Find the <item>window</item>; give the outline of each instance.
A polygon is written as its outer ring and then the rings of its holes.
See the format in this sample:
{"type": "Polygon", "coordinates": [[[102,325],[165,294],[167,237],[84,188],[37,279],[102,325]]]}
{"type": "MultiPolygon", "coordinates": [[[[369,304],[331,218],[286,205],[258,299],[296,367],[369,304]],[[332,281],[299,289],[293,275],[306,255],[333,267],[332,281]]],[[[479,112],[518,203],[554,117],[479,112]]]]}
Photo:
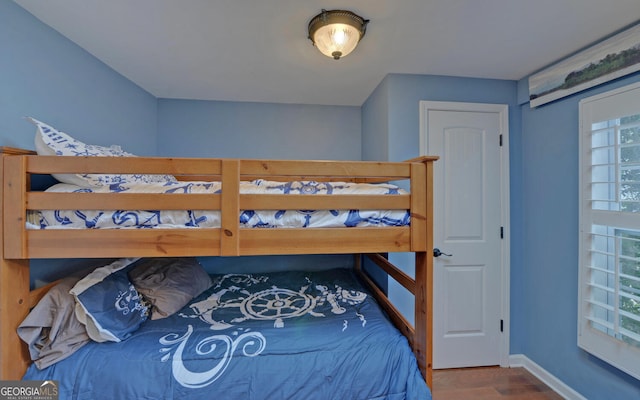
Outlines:
{"type": "Polygon", "coordinates": [[[580,216],[579,317],[578,346],[635,377],[640,379],[640,83],[580,101],[580,216]]]}

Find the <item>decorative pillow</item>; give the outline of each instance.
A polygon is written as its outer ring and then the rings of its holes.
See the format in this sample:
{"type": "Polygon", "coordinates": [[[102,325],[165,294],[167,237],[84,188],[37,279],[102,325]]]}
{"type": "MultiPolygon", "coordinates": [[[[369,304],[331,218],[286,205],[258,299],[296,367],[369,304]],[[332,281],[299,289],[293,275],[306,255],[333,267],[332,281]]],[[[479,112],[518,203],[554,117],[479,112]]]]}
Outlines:
{"type": "MultiPolygon", "coordinates": [[[[84,156],[125,157],[137,157],[123,150],[118,146],[106,147],[86,144],[42,122],[31,117],[26,118],[37,127],[35,138],[35,145],[36,151],[39,155],[84,156]]],[[[57,174],[53,176],[61,182],[85,187],[90,186],[105,186],[126,183],[156,183],[175,182],[175,177],[168,175],[122,174],[57,174]]]]}
{"type": "Polygon", "coordinates": [[[129,277],[138,291],[151,306],[151,319],[159,319],[167,317],[184,307],[189,301],[203,292],[211,286],[211,281],[210,277],[195,258],[151,258],[138,261],[129,272],[129,277]]]}
{"type": "Polygon", "coordinates": [[[119,342],[129,337],[148,318],[148,308],[144,303],[133,285],[128,279],[126,267],[139,259],[135,258],[119,259],[108,265],[98,268],[77,283],[69,292],[74,296],[76,301],[75,314],[78,320],[85,325],[89,336],[93,340],[99,342],[110,341],[119,342]]]}

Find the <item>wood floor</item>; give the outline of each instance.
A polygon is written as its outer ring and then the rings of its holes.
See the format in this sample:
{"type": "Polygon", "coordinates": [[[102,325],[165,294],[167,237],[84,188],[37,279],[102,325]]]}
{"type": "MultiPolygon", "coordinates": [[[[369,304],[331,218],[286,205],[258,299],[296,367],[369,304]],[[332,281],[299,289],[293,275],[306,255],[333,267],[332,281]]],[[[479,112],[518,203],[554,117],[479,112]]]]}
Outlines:
{"type": "Polygon", "coordinates": [[[544,400],[548,399],[561,400],[562,398],[524,368],[483,367],[479,368],[451,369],[447,370],[434,370],[432,394],[434,400],[544,400]]]}

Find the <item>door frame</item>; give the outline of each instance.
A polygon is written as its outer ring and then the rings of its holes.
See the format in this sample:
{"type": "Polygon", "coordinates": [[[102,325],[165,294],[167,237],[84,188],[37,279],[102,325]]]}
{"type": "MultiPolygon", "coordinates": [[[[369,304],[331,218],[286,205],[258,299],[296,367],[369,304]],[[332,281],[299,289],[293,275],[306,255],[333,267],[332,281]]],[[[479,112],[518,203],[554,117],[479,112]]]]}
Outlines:
{"type": "Polygon", "coordinates": [[[431,101],[419,101],[420,113],[420,155],[427,154],[428,115],[429,111],[490,112],[499,114],[501,134],[501,144],[500,159],[501,177],[500,181],[501,189],[501,226],[505,229],[501,247],[501,311],[502,329],[499,346],[500,367],[509,367],[510,337],[510,216],[509,140],[508,105],[502,104],[431,101]]]}

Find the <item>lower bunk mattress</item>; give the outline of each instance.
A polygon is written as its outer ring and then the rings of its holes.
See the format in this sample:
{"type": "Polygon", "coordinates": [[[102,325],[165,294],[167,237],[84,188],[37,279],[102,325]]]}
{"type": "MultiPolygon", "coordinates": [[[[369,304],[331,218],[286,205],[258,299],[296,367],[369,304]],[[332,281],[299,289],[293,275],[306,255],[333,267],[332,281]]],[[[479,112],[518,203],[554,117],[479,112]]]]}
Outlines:
{"type": "Polygon", "coordinates": [[[366,292],[353,271],[346,269],[333,269],[329,271],[212,275],[212,286],[179,311],[167,318],[147,321],[127,339],[120,342],[89,343],[70,356],[42,370],[31,364],[23,379],[58,381],[60,399],[329,399],[430,399],[431,395],[406,339],[389,321],[371,295],[366,292]]]}

